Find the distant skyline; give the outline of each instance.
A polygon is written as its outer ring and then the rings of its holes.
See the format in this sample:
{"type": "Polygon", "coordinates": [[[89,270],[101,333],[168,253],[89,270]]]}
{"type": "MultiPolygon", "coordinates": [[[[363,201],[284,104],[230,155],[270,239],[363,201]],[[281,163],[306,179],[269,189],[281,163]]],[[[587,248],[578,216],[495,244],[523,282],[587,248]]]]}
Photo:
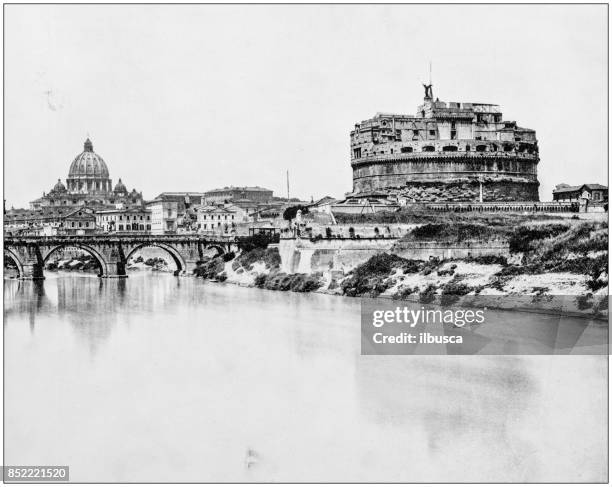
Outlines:
{"type": "Polygon", "coordinates": [[[119,179],[151,200],[160,192],[187,191],[199,192],[223,186],[261,186],[273,189],[276,196],[286,196],[286,170],[291,174],[291,195],[307,199],[328,195],[341,197],[353,188],[348,135],[355,124],[379,112],[414,114],[424,95],[421,83],[429,78],[429,61],[433,63],[433,93],[443,101],[499,103],[506,120],[516,120],[519,126],[536,130],[541,158],[538,170],[541,200],[550,200],[555,184],[608,183],[607,134],[607,5],[5,5],[4,197],[8,206],[22,207],[51,189],[60,177],[64,182],[70,165],[89,136],[97,153],[106,161],[114,185],[119,179]]]}

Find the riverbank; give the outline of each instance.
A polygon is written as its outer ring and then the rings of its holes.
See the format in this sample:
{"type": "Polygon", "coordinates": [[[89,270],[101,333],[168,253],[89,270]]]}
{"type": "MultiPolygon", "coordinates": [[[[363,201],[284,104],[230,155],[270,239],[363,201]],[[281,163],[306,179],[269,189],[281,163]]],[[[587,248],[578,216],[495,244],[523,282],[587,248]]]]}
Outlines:
{"type": "Polygon", "coordinates": [[[409,232],[392,248],[377,254],[346,272],[333,271],[292,273],[283,272],[281,256],[276,248],[256,249],[234,255],[219,256],[202,262],[195,272],[197,276],[240,285],[280,291],[317,292],[356,297],[378,297],[424,303],[454,304],[481,301],[492,307],[555,310],[604,317],[608,316],[608,224],[603,221],[579,221],[575,220],[523,222],[495,217],[496,220],[425,224],[409,232]],[[475,236],[482,238],[505,239],[508,243],[508,255],[492,255],[458,258],[411,259],[406,257],[411,240],[455,239],[458,243],[475,236]],[[402,247],[402,257],[393,251],[402,247]]]}

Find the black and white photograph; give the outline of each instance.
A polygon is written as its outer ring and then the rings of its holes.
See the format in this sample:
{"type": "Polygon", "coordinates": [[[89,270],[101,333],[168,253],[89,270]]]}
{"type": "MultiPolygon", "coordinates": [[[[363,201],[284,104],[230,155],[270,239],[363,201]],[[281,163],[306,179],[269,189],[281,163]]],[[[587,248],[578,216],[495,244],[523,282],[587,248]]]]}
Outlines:
{"type": "Polygon", "coordinates": [[[609,482],[609,4],[527,3],[298,3],[4,3],[3,8],[3,323],[2,480],[15,484],[294,483],[517,484],[609,482]]]}

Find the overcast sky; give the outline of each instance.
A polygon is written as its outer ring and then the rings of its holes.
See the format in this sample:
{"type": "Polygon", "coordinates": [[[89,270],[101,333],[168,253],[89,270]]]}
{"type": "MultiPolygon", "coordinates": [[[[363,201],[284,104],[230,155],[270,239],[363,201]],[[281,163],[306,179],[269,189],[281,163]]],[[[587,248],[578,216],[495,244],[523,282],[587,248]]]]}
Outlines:
{"type": "Polygon", "coordinates": [[[352,188],[348,135],[355,122],[369,118],[379,111],[414,114],[424,95],[420,81],[428,79],[428,62],[432,60],[434,95],[444,101],[500,103],[505,119],[536,130],[540,148],[540,199],[550,201],[552,188],[559,183],[607,182],[607,69],[606,6],[547,5],[532,6],[314,5],[157,6],[7,5],[5,9],[5,196],[8,206],[22,207],[67,176],[69,167],[88,134],[108,166],[114,184],[120,176],[129,189],[140,189],[148,200],[163,191],[200,191],[227,185],[261,185],[285,195],[285,172],[289,170],[292,196],[307,198],[328,195],[339,197],[352,188]]]}

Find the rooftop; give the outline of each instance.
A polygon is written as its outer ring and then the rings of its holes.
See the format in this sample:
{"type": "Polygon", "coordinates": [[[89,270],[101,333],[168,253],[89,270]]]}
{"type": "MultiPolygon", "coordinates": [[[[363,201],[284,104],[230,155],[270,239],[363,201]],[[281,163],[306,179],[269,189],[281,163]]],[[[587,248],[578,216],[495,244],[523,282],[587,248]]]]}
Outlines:
{"type": "Polygon", "coordinates": [[[251,186],[253,187],[246,186],[242,187],[232,186],[225,186],[227,187],[213,189],[205,192],[205,194],[216,192],[235,191],[261,191],[272,192],[272,190],[257,186],[251,186]]]}
{"type": "Polygon", "coordinates": [[[140,208],[125,208],[121,209],[113,209],[97,211],[96,213],[99,214],[108,214],[129,213],[135,213],[150,212],[151,210],[144,209],[140,208]]]}
{"type": "Polygon", "coordinates": [[[559,185],[557,188],[553,189],[553,193],[557,193],[574,192],[579,191],[583,188],[587,187],[585,188],[592,190],[607,190],[609,187],[599,184],[595,184],[597,183],[591,184],[588,183],[576,186],[564,185],[559,185]]]}

